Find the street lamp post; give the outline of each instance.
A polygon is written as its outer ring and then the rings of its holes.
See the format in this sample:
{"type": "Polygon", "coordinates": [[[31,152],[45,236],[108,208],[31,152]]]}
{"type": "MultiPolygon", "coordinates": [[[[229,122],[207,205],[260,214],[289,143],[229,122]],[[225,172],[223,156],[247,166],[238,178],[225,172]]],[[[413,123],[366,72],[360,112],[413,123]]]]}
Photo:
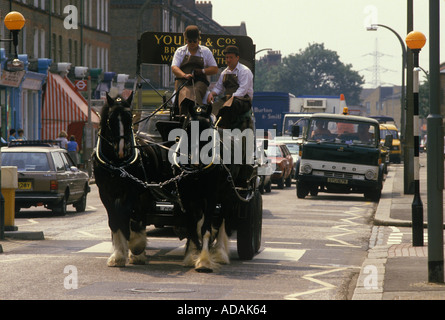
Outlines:
{"type": "MultiPolygon", "coordinates": [[[[14,60],[12,62],[12,66],[16,68],[20,68],[22,66],[22,62],[18,58],[17,45],[18,47],[18,35],[20,31],[24,26],[26,21],[22,14],[16,11],[12,11],[6,15],[4,21],[5,27],[12,32],[12,36],[13,36],[12,40],[15,50],[14,60]]],[[[4,239],[5,225],[4,226],[5,219],[4,202],[4,198],[1,192],[1,167],[0,169],[0,240],[4,239]]],[[[1,163],[1,150],[0,152],[0,165],[1,163]]],[[[0,245],[0,252],[2,252],[2,249],[0,245]]]]}
{"type": "Polygon", "coordinates": [[[443,154],[444,142],[443,138],[444,134],[443,121],[440,110],[441,89],[440,88],[440,9],[439,0],[429,0],[429,67],[430,101],[430,110],[427,120],[428,136],[427,159],[427,193],[428,199],[427,203],[428,209],[428,282],[444,283],[444,261],[443,218],[444,167],[443,154]]]}
{"type": "Polygon", "coordinates": [[[413,119],[414,147],[414,196],[412,204],[412,232],[413,246],[423,246],[423,206],[420,194],[420,188],[419,175],[420,165],[419,161],[420,139],[419,135],[420,131],[419,122],[419,71],[421,70],[419,67],[419,53],[427,41],[425,37],[421,32],[413,31],[407,35],[406,40],[407,45],[413,53],[413,98],[414,108],[413,112],[414,116],[413,119]]]}
{"type": "Polygon", "coordinates": [[[405,136],[405,125],[406,127],[405,116],[406,107],[405,100],[405,94],[406,90],[405,83],[405,76],[406,60],[407,52],[404,40],[402,38],[395,30],[388,26],[381,24],[372,24],[371,26],[367,27],[367,31],[377,31],[378,27],[382,27],[392,32],[397,38],[401,46],[402,50],[402,71],[401,94],[401,117],[400,121],[402,141],[404,140],[405,136]]]}

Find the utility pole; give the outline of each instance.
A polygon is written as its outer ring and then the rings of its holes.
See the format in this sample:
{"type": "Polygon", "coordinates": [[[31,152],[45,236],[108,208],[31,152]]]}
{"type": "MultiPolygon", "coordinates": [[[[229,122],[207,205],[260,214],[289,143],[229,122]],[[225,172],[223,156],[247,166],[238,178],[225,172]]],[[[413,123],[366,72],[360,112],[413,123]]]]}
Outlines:
{"type": "Polygon", "coordinates": [[[428,281],[436,283],[444,283],[444,259],[443,236],[443,200],[444,178],[444,162],[443,158],[444,142],[444,134],[442,118],[440,111],[440,43],[439,29],[440,23],[439,14],[440,9],[439,0],[429,0],[429,60],[430,82],[430,113],[427,119],[428,135],[427,158],[427,178],[428,224],[428,281]]]}

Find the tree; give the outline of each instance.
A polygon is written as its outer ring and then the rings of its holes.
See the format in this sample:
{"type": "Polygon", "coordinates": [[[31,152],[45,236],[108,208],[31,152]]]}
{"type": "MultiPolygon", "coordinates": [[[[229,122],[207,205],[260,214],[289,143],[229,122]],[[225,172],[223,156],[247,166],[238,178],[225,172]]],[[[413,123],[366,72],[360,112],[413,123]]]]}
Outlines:
{"type": "Polygon", "coordinates": [[[429,93],[429,79],[428,75],[425,75],[424,80],[424,81],[419,87],[419,117],[425,119],[427,118],[430,112],[429,93]]]}
{"type": "Polygon", "coordinates": [[[334,51],[325,49],[324,44],[320,44],[314,43],[298,53],[285,57],[280,65],[268,68],[265,62],[260,61],[257,65],[255,83],[255,91],[275,91],[288,92],[297,96],[302,95],[334,95],[338,96],[343,92],[349,105],[358,105],[360,102],[360,95],[364,81],[357,71],[352,70],[352,64],[343,64],[340,60],[338,54],[334,51]]]}

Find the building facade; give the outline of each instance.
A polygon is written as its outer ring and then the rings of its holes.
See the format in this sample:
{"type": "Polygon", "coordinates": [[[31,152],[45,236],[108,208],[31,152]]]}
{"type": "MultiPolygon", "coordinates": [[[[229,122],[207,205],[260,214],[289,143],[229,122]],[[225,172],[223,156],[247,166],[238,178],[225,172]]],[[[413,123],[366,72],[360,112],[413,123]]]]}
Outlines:
{"type": "Polygon", "coordinates": [[[116,72],[129,74],[131,78],[135,77],[137,71],[140,71],[144,78],[149,78],[151,83],[158,88],[169,88],[173,86],[174,79],[169,66],[143,66],[142,70],[137,70],[137,42],[143,32],[149,31],[182,33],[188,25],[197,25],[204,34],[226,34],[247,35],[245,23],[241,23],[240,27],[223,27],[212,19],[213,6],[210,1],[180,0],[110,0],[110,31],[113,36],[111,40],[111,56],[110,61],[111,69],[116,72]]]}
{"type": "Polygon", "coordinates": [[[364,114],[368,116],[376,116],[380,115],[387,116],[394,118],[396,126],[400,129],[401,127],[401,86],[384,87],[386,86],[380,86],[373,89],[364,89],[361,96],[362,104],[364,107],[364,114]]]}
{"type": "MultiPolygon", "coordinates": [[[[14,88],[6,83],[0,84],[0,107],[2,136],[6,138],[8,130],[23,128],[29,138],[39,139],[45,130],[39,127],[44,123],[41,118],[45,101],[46,79],[41,79],[41,87],[29,87],[31,82],[31,72],[44,74],[49,72],[58,73],[58,63],[72,64],[68,77],[74,80],[73,68],[77,66],[87,67],[96,84],[102,82],[104,73],[127,74],[134,80],[137,70],[137,40],[144,31],[178,32],[182,33],[187,25],[193,24],[198,25],[203,33],[212,34],[227,34],[246,35],[246,26],[242,22],[240,26],[223,27],[212,19],[212,5],[210,1],[180,0],[0,0],[0,35],[2,39],[11,38],[11,33],[4,27],[3,19],[9,11],[18,11],[26,18],[26,24],[19,34],[18,52],[26,63],[26,72],[29,78],[25,76],[23,82],[26,86],[21,89],[21,83],[14,88]],[[41,59],[46,59],[51,70],[38,70],[38,64],[41,59]],[[36,118],[28,122],[28,114],[36,118]]],[[[156,88],[173,88],[174,79],[170,67],[166,65],[158,66],[143,66],[142,74],[156,88]]],[[[14,49],[10,42],[0,42],[4,62],[14,54],[14,49]]]]}
{"type": "MultiPolygon", "coordinates": [[[[2,38],[9,38],[9,32],[3,24],[3,17],[10,11],[17,11],[23,14],[26,20],[25,26],[19,34],[19,53],[27,54],[30,60],[41,58],[48,58],[55,62],[68,62],[75,66],[85,66],[91,68],[100,68],[104,71],[108,71],[109,65],[110,43],[111,36],[109,32],[108,16],[109,12],[109,0],[0,0],[0,7],[2,19],[0,30],[2,38]]],[[[3,42],[1,46],[9,52],[9,44],[3,42]]]]}

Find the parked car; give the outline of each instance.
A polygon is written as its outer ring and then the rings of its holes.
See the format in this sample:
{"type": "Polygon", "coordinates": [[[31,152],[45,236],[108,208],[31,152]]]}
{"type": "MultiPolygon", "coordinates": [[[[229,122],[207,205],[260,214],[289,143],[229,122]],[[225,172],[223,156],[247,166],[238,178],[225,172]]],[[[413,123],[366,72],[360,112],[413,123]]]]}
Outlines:
{"type": "Polygon", "coordinates": [[[400,163],[401,161],[401,144],[398,130],[396,126],[392,124],[380,124],[380,133],[381,141],[382,145],[385,141],[385,137],[390,134],[393,138],[392,147],[389,148],[389,161],[393,163],[400,163]]]}
{"type": "Polygon", "coordinates": [[[292,178],[296,179],[295,173],[296,171],[296,165],[300,156],[300,145],[302,141],[291,137],[292,136],[278,136],[280,137],[275,137],[275,142],[282,143],[284,143],[287,147],[293,159],[293,162],[294,166],[293,171],[292,178]]]}
{"type": "Polygon", "coordinates": [[[284,186],[289,187],[291,186],[291,180],[294,173],[294,165],[292,155],[287,147],[284,143],[280,143],[272,142],[274,143],[269,143],[267,151],[266,150],[268,157],[272,159],[272,164],[275,164],[275,169],[271,177],[272,183],[276,183],[281,190],[284,186]]]}
{"type": "Polygon", "coordinates": [[[87,195],[90,190],[88,174],[78,169],[68,154],[66,150],[56,145],[49,141],[18,141],[16,142],[11,142],[8,147],[1,148],[2,156],[1,166],[16,166],[18,169],[18,188],[15,194],[15,207],[17,213],[22,208],[28,208],[32,206],[43,206],[60,215],[66,215],[67,204],[73,204],[77,212],[85,212],[87,195]]]}

